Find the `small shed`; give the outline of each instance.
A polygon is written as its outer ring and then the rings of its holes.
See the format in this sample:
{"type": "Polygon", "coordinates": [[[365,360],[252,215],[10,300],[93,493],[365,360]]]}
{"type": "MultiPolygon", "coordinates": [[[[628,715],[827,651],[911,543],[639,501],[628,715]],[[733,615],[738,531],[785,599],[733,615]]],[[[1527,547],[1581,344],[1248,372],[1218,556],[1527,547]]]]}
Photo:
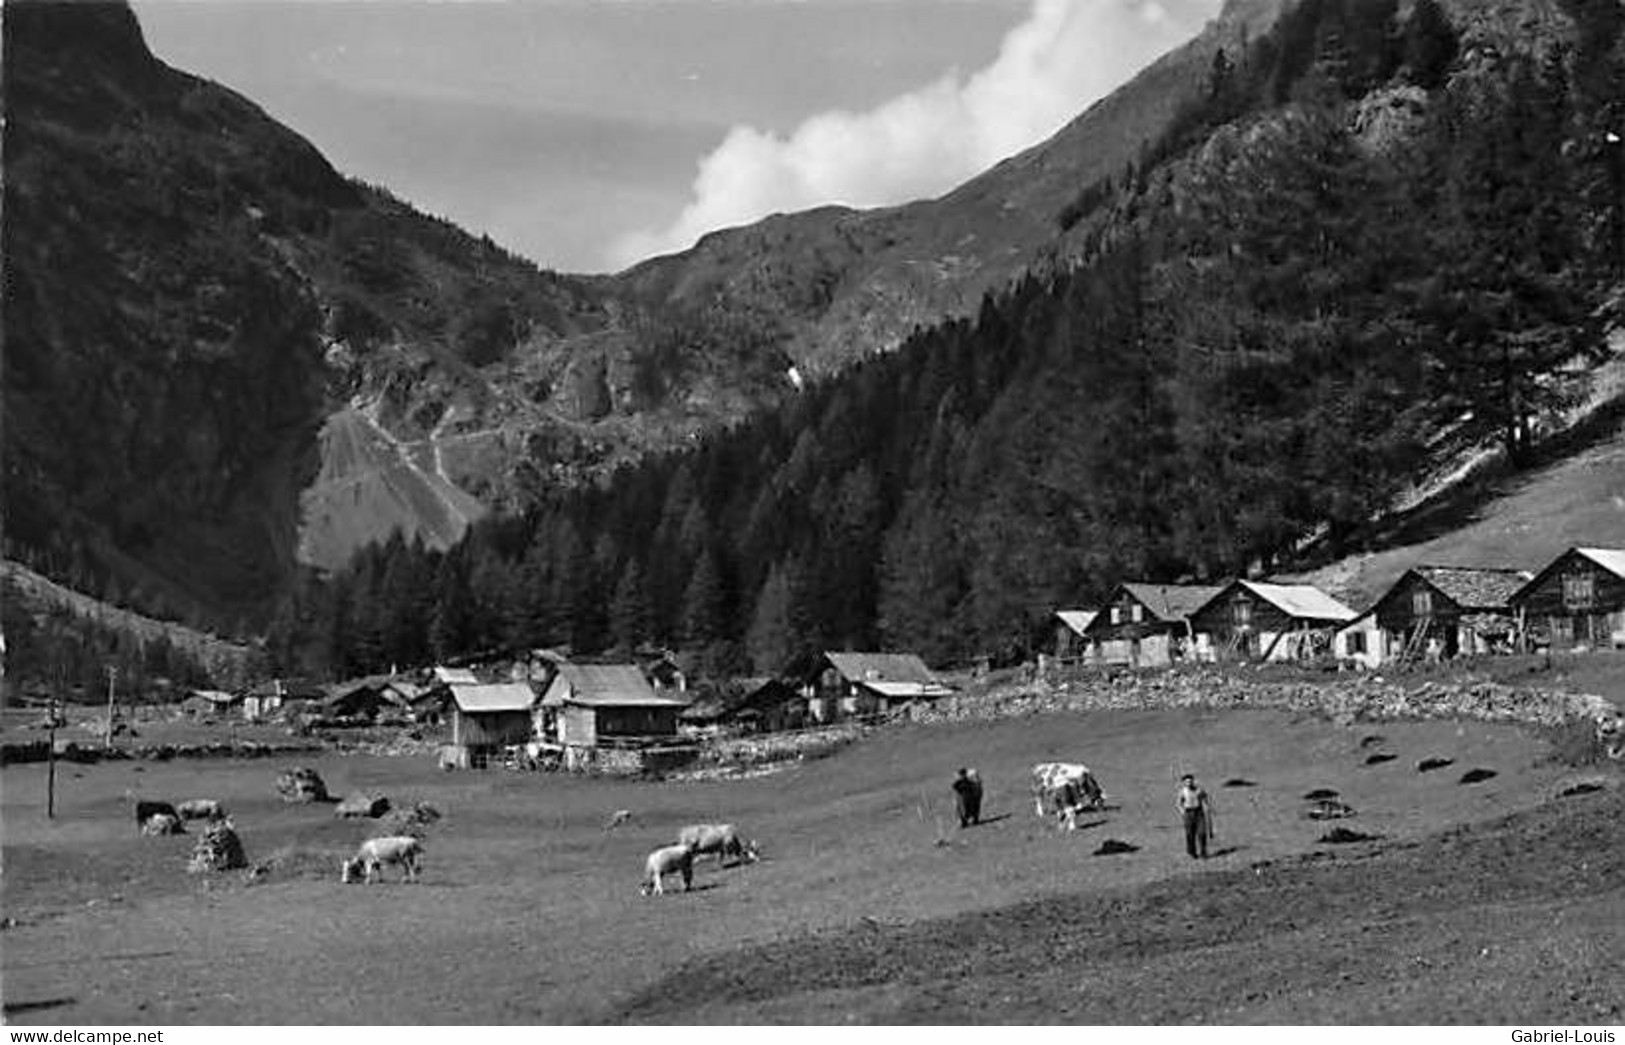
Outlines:
{"type": "Polygon", "coordinates": [[[636,665],[624,664],[589,665],[568,663],[560,665],[541,701],[544,731],[565,748],[594,748],[604,738],[622,739],[676,736],[678,714],[690,704],[687,698],[672,691],[657,691],[636,665]]]}
{"type": "Polygon", "coordinates": [[[801,688],[811,717],[819,723],[834,721],[846,716],[882,713],[915,700],[932,700],[952,694],[953,690],[939,681],[917,654],[909,653],[825,651],[814,663],[801,688]]]}
{"type": "Polygon", "coordinates": [[[1137,667],[1163,667],[1191,655],[1195,647],[1190,616],[1222,589],[1217,585],[1174,585],[1128,582],[1119,584],[1085,631],[1091,658],[1098,663],[1127,665],[1137,667]]]}
{"type": "Polygon", "coordinates": [[[1517,628],[1511,598],[1532,576],[1526,571],[1508,568],[1421,565],[1406,571],[1372,606],[1377,629],[1383,633],[1388,656],[1397,660],[1427,659],[1512,650],[1517,628]]]}
{"type": "Polygon", "coordinates": [[[1097,611],[1077,609],[1056,611],[1055,644],[1055,656],[1062,661],[1078,659],[1084,655],[1088,645],[1085,634],[1087,628],[1097,615],[1097,611]]]}
{"type": "Polygon", "coordinates": [[[304,679],[294,678],[276,678],[257,683],[245,690],[240,701],[243,718],[253,721],[275,718],[302,702],[320,701],[325,695],[321,688],[304,679]]]}
{"type": "Polygon", "coordinates": [[[1557,649],[1605,649],[1625,646],[1625,548],[1573,547],[1561,554],[1513,594],[1510,601],[1529,635],[1557,649]]]}
{"type": "Polygon", "coordinates": [[[211,716],[228,715],[241,699],[238,695],[217,690],[201,689],[194,689],[181,702],[181,710],[187,714],[198,717],[211,716]]]}
{"type": "Polygon", "coordinates": [[[1237,580],[1225,586],[1191,615],[1199,659],[1293,660],[1331,653],[1333,634],[1356,619],[1358,613],[1314,586],[1237,580]]]}
{"type": "Polygon", "coordinates": [[[452,746],[467,751],[469,764],[478,765],[488,756],[506,746],[526,743],[534,736],[533,717],[536,700],[535,690],[526,682],[451,684],[449,706],[452,722],[452,746]]]}

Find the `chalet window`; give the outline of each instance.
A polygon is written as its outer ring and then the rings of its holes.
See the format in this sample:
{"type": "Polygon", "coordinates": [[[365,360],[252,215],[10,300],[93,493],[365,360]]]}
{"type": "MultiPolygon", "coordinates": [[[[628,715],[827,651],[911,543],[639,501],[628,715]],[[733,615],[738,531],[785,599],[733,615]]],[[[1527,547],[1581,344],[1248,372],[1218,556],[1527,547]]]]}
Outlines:
{"type": "Polygon", "coordinates": [[[1413,617],[1424,618],[1432,616],[1433,606],[1430,591],[1424,588],[1417,588],[1411,593],[1412,611],[1413,617]]]}
{"type": "Polygon", "coordinates": [[[1122,607],[1115,606],[1111,608],[1111,622],[1113,625],[1122,623],[1122,607]]]}
{"type": "Polygon", "coordinates": [[[1589,571],[1563,576],[1563,605],[1567,610],[1583,610],[1591,608],[1595,602],[1595,575],[1589,571]]]}
{"type": "Polygon", "coordinates": [[[1251,625],[1251,613],[1252,607],[1250,602],[1243,597],[1232,602],[1231,607],[1232,623],[1236,629],[1245,629],[1251,625]]]}
{"type": "Polygon", "coordinates": [[[1352,632],[1347,635],[1346,645],[1347,653],[1353,655],[1364,654],[1366,651],[1366,635],[1362,632],[1352,632]]]}
{"type": "Polygon", "coordinates": [[[1141,622],[1143,619],[1143,606],[1136,604],[1131,607],[1131,617],[1134,622],[1141,622]]]}

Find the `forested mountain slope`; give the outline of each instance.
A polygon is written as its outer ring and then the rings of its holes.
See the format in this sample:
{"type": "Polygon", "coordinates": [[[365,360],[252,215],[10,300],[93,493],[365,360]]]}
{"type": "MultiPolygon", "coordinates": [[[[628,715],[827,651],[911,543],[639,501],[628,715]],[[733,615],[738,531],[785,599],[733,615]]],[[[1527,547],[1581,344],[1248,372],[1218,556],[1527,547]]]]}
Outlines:
{"type": "Polygon", "coordinates": [[[1292,566],[1303,547],[1331,557],[1356,549],[1444,442],[1498,441],[1514,469],[1531,459],[1545,426],[1581,394],[1621,316],[1625,215],[1607,132],[1625,115],[1625,53],[1620,9],[1577,0],[1564,9],[1475,7],[1457,24],[1433,2],[1304,0],[1242,50],[1214,58],[1202,91],[1112,184],[1080,186],[1067,223],[1077,264],[1055,267],[985,301],[975,318],[940,325],[689,452],[646,462],[602,489],[559,494],[523,517],[488,521],[448,556],[421,555],[399,543],[368,555],[331,586],[308,582],[278,622],[275,657],[348,670],[490,644],[564,642],[589,650],[656,640],[697,649],[712,668],[773,670],[801,648],[888,645],[918,649],[933,660],[1025,653],[1056,606],[1089,604],[1122,577],[1205,578],[1292,566]]]}

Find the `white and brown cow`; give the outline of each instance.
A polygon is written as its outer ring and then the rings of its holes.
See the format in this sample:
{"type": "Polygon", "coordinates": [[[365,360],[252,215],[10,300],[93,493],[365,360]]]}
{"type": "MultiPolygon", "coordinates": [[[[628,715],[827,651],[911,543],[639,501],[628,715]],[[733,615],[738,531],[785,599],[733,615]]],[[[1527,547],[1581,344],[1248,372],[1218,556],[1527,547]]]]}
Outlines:
{"type": "Polygon", "coordinates": [[[1053,762],[1034,765],[1032,773],[1032,786],[1035,802],[1035,815],[1042,817],[1050,812],[1058,816],[1066,830],[1076,830],[1076,814],[1085,809],[1097,809],[1104,806],[1106,796],[1091,771],[1082,763],[1063,763],[1053,762]]]}

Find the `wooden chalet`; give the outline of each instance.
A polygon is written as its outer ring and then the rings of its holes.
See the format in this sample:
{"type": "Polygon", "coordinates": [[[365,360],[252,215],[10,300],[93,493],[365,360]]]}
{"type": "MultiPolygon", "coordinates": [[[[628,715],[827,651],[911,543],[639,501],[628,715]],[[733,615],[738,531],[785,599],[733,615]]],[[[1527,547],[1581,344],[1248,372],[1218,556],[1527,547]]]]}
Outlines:
{"type": "Polygon", "coordinates": [[[393,675],[382,674],[353,679],[327,687],[326,696],[318,705],[319,714],[324,718],[345,722],[370,722],[389,717],[407,718],[410,708],[410,699],[418,693],[417,687],[393,675]]]}
{"type": "Polygon", "coordinates": [[[1100,664],[1121,664],[1137,667],[1166,666],[1189,655],[1195,642],[1190,615],[1220,591],[1217,585],[1168,585],[1130,582],[1119,584],[1086,629],[1085,636],[1089,643],[1089,659],[1100,664]]]}
{"type": "Polygon", "coordinates": [[[1055,638],[1054,651],[1057,658],[1063,661],[1079,659],[1084,655],[1088,647],[1088,642],[1085,636],[1088,627],[1098,614],[1092,610],[1073,609],[1056,611],[1055,638]]]}
{"type": "Polygon", "coordinates": [[[231,713],[241,700],[239,695],[222,691],[205,689],[193,689],[181,702],[180,707],[183,712],[194,717],[204,717],[223,716],[231,713]]]}
{"type": "Polygon", "coordinates": [[[1515,612],[1519,615],[1528,636],[1555,649],[1603,649],[1625,646],[1625,549],[1573,547],[1560,555],[1520,588],[1511,598],[1515,612]]]}
{"type": "Polygon", "coordinates": [[[679,713],[691,703],[682,695],[653,687],[638,666],[627,664],[591,665],[565,663],[560,665],[540,704],[543,717],[543,733],[563,747],[592,749],[605,739],[618,740],[676,736],[679,713]]]}
{"type": "Polygon", "coordinates": [[[941,683],[918,655],[909,653],[847,652],[826,652],[813,659],[810,666],[794,674],[804,680],[800,687],[811,718],[820,724],[849,716],[882,713],[916,700],[932,700],[953,693],[952,689],[941,683]]]}
{"type": "Polygon", "coordinates": [[[458,753],[457,764],[479,767],[491,756],[510,746],[526,743],[535,735],[534,714],[537,701],[535,689],[523,681],[498,683],[451,683],[450,687],[451,747],[458,753]]]}
{"type": "Polygon", "coordinates": [[[777,678],[746,679],[745,690],[740,700],[729,708],[727,720],[750,732],[773,732],[802,728],[808,720],[808,700],[790,683],[777,678]]]}
{"type": "Polygon", "coordinates": [[[1196,636],[1196,654],[1201,660],[1291,660],[1331,654],[1333,635],[1358,617],[1356,612],[1312,585],[1282,584],[1237,580],[1225,586],[1191,615],[1190,622],[1196,636]]]}
{"type": "Polygon", "coordinates": [[[1418,566],[1406,571],[1370,608],[1381,649],[1376,653],[1380,661],[1428,659],[1487,653],[1497,649],[1512,651],[1517,632],[1516,615],[1510,599],[1530,578],[1529,572],[1507,568],[1418,566]]]}
{"type": "Polygon", "coordinates": [[[295,709],[321,701],[326,696],[321,688],[304,679],[293,678],[289,679],[278,678],[255,683],[242,693],[241,710],[244,718],[251,721],[271,719],[290,713],[295,709]]]}

